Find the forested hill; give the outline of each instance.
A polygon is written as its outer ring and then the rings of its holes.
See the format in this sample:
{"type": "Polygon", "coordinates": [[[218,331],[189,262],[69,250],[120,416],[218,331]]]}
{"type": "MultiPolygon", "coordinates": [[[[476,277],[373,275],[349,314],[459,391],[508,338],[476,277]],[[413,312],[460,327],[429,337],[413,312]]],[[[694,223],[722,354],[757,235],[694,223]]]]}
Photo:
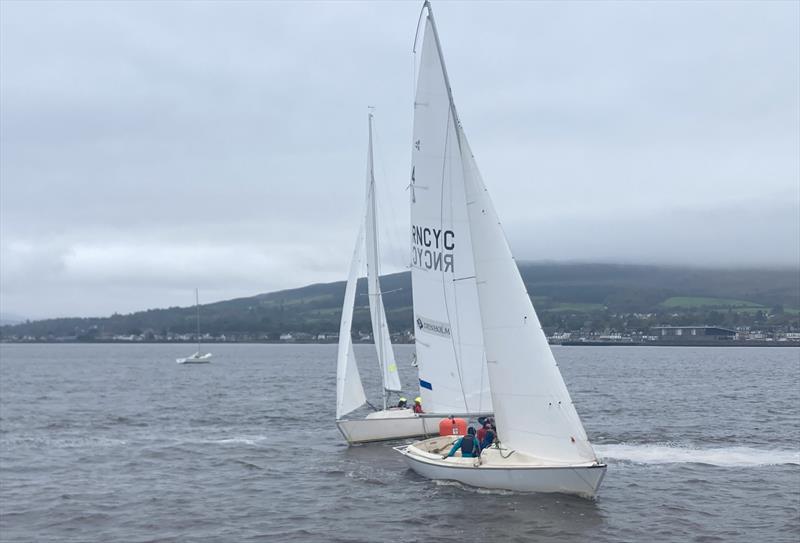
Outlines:
{"type": "MultiPolygon", "coordinates": [[[[789,324],[796,320],[800,301],[800,273],[796,270],[731,270],[629,265],[542,263],[522,263],[520,270],[545,327],[556,329],[643,327],[665,323],[737,325],[760,319],[789,324]]],[[[243,339],[275,338],[285,332],[303,332],[313,334],[338,332],[344,282],[308,285],[310,286],[201,305],[201,325],[204,333],[243,339]]],[[[174,307],[101,318],[65,318],[36,321],[0,327],[0,336],[5,339],[23,336],[98,339],[115,335],[135,335],[147,333],[157,336],[191,333],[195,327],[195,307],[174,307]]],[[[412,329],[411,290],[409,271],[383,277],[381,281],[388,318],[393,331],[412,329]]],[[[357,291],[354,330],[370,331],[366,283],[362,278],[357,291]]]]}

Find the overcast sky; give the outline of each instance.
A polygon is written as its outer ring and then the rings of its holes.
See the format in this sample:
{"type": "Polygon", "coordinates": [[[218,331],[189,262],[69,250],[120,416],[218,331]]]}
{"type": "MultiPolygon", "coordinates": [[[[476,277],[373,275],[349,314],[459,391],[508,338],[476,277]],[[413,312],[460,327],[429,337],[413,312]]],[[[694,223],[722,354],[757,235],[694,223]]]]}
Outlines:
{"type": "MultiPolygon", "coordinates": [[[[400,270],[406,259],[414,61],[411,51],[420,2],[246,2],[221,4],[206,2],[1,2],[0,13],[0,310],[28,317],[97,315],[192,303],[195,285],[205,302],[345,278],[363,202],[367,105],[376,106],[377,170],[385,230],[386,271],[400,270]]],[[[443,2],[433,4],[460,116],[518,259],[745,266],[798,266],[800,256],[800,2],[443,2]]]]}

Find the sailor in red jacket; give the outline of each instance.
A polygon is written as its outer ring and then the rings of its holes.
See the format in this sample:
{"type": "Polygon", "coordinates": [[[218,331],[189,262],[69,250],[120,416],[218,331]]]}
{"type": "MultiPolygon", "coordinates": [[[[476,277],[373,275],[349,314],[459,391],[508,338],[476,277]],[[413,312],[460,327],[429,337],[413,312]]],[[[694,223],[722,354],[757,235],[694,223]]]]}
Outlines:
{"type": "Polygon", "coordinates": [[[422,401],[421,397],[416,397],[414,401],[413,412],[416,413],[424,413],[424,412],[421,405],[421,401],[422,401]]]}
{"type": "Polygon", "coordinates": [[[477,432],[476,436],[479,442],[482,443],[487,433],[491,427],[489,420],[484,420],[481,428],[477,432]]]}

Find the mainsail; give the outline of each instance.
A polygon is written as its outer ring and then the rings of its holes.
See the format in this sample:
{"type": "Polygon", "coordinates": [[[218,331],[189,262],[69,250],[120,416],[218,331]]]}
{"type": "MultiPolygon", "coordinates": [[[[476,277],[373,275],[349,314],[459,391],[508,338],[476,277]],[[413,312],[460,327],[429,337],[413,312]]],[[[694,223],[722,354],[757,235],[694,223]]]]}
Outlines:
{"type": "MultiPolygon", "coordinates": [[[[474,278],[470,283],[477,286],[477,307],[472,306],[472,297],[466,296],[470,311],[480,315],[482,346],[486,354],[491,394],[499,438],[505,448],[523,451],[554,463],[565,465],[597,460],[562,378],[516,264],[457,115],[432,15],[429,10],[426,18],[422,65],[419,86],[425,93],[418,92],[415,106],[420,122],[415,119],[415,144],[424,149],[436,149],[427,156],[420,150],[415,162],[416,172],[423,163],[428,171],[426,184],[436,179],[434,170],[438,161],[440,184],[431,188],[441,191],[441,221],[458,226],[459,242],[467,235],[467,252],[458,254],[455,278],[462,278],[463,260],[473,260],[467,270],[474,278]]],[[[418,220],[435,221],[437,210],[431,206],[425,216],[418,214],[418,220]]],[[[460,308],[465,305],[459,297],[460,308]]],[[[415,311],[417,301],[415,284],[415,311]]]]}
{"type": "Polygon", "coordinates": [[[384,390],[397,392],[401,391],[401,387],[385,312],[379,278],[379,252],[377,214],[377,200],[374,175],[373,156],[372,113],[369,117],[369,137],[367,167],[367,199],[365,223],[366,231],[367,274],[368,293],[374,342],[377,352],[378,362],[381,370],[384,390]]]}
{"type": "Polygon", "coordinates": [[[474,414],[492,412],[492,404],[485,358],[466,197],[464,189],[464,172],[458,140],[457,121],[453,114],[443,65],[433,29],[426,24],[419,63],[418,80],[414,108],[411,192],[411,260],[416,347],[421,393],[426,411],[445,415],[453,413],[474,414]]]}

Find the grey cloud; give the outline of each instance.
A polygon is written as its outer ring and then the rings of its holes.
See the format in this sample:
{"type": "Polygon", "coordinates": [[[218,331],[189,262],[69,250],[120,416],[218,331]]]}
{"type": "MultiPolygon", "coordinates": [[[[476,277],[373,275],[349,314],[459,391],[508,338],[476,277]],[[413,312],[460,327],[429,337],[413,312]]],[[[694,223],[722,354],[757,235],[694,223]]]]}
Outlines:
{"type": "MultiPolygon", "coordinates": [[[[415,3],[314,2],[280,3],[1,2],[0,7],[0,289],[3,311],[33,316],[106,313],[189,303],[186,293],[199,284],[207,301],[344,277],[362,206],[367,105],[377,105],[377,174],[383,190],[386,271],[402,269],[405,259],[413,74],[412,41],[420,6],[415,3]]],[[[459,112],[518,258],[744,265],[798,265],[800,240],[800,10],[798,3],[729,2],[682,3],[440,2],[435,7],[459,112]],[[748,251],[730,240],[747,240],[748,251]]]]}

